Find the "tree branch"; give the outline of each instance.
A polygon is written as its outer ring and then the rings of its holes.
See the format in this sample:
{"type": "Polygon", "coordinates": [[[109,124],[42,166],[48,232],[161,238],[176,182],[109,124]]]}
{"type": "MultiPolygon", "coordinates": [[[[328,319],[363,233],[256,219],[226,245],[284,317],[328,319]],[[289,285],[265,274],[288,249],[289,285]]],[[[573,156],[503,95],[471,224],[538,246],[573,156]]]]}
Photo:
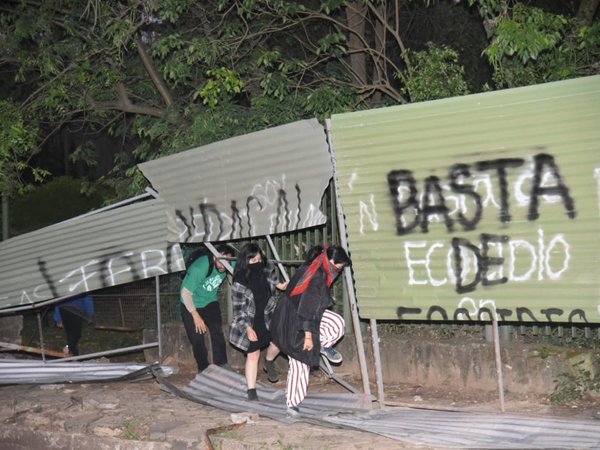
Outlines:
{"type": "Polygon", "coordinates": [[[168,88],[162,79],[157,73],[144,44],[138,35],[135,39],[137,50],[143,65],[159,93],[165,102],[168,108],[173,104],[173,98],[168,88]]]}

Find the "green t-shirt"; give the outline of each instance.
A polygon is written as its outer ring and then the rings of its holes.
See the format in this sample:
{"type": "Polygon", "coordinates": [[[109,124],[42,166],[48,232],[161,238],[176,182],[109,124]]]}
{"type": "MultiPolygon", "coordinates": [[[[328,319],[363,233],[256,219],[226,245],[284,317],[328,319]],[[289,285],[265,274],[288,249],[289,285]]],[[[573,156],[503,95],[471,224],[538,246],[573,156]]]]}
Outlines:
{"type": "Polygon", "coordinates": [[[228,271],[220,272],[214,266],[211,274],[207,275],[209,268],[209,259],[210,256],[203,256],[194,261],[187,271],[187,273],[182,283],[182,287],[187,288],[193,295],[194,304],[196,308],[201,308],[205,307],[210,303],[218,300],[218,290],[224,279],[228,275],[228,271]]]}

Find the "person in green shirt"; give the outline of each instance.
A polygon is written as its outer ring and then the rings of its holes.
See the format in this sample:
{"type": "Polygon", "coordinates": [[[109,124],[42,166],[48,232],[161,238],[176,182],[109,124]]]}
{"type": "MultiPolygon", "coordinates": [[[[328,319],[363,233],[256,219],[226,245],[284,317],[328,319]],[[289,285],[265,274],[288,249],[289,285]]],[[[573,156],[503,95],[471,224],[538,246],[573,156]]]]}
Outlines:
{"type": "MultiPolygon", "coordinates": [[[[221,366],[228,367],[226,345],[222,328],[221,312],[218,300],[218,291],[227,274],[227,270],[221,260],[209,253],[198,257],[189,265],[181,286],[180,295],[182,320],[200,373],[209,366],[208,355],[204,336],[207,330],[210,334],[212,348],[212,359],[214,364],[221,366]]],[[[224,244],[216,247],[221,256],[234,257],[236,252],[233,247],[224,244]]]]}

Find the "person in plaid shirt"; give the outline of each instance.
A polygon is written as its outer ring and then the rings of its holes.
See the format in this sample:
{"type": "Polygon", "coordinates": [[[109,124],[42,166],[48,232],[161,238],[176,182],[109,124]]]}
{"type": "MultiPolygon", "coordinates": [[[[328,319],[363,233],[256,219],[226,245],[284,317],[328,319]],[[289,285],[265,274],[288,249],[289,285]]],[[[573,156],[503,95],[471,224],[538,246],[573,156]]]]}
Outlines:
{"type": "Polygon", "coordinates": [[[276,289],[284,290],[288,283],[279,283],[275,266],[272,262],[268,260],[260,248],[256,244],[248,243],[241,249],[233,279],[232,294],[233,317],[230,328],[230,343],[246,354],[245,375],[247,383],[247,391],[248,399],[252,401],[258,400],[256,389],[257,374],[261,350],[267,349],[265,357],[265,368],[272,383],[278,381],[278,376],[273,361],[280,351],[271,341],[269,329],[271,315],[276,305],[277,300],[275,295],[276,289]]]}

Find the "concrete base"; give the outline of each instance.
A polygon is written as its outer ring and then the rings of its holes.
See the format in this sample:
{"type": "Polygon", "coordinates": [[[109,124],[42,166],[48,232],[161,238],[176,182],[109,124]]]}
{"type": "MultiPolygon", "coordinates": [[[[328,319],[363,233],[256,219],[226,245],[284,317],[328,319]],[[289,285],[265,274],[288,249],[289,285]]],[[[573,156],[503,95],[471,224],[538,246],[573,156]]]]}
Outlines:
{"type": "MultiPolygon", "coordinates": [[[[428,387],[444,387],[448,389],[498,391],[498,382],[493,344],[482,339],[476,340],[471,338],[444,341],[419,338],[409,338],[390,333],[380,335],[380,347],[384,384],[404,383],[417,384],[428,387]]],[[[597,355],[577,349],[553,348],[543,347],[538,344],[524,344],[512,342],[501,342],[501,349],[504,392],[550,395],[555,389],[555,381],[560,374],[573,372],[573,364],[583,360],[583,367],[596,373],[593,361],[600,359],[597,355]]],[[[180,366],[196,367],[182,323],[170,323],[163,326],[163,357],[174,357],[180,366]]],[[[360,379],[361,374],[354,336],[350,335],[343,338],[336,348],[344,355],[344,361],[340,366],[334,367],[335,373],[360,379]]],[[[230,366],[243,369],[246,357],[241,352],[230,346],[228,352],[230,366]]],[[[372,386],[376,381],[371,345],[367,336],[364,344],[366,351],[369,376],[372,386]]],[[[280,356],[275,362],[282,375],[287,371],[287,360],[280,356]]],[[[154,358],[148,360],[156,360],[158,352],[154,352],[154,358]]],[[[210,340],[207,336],[207,345],[210,349],[210,340]]]]}

